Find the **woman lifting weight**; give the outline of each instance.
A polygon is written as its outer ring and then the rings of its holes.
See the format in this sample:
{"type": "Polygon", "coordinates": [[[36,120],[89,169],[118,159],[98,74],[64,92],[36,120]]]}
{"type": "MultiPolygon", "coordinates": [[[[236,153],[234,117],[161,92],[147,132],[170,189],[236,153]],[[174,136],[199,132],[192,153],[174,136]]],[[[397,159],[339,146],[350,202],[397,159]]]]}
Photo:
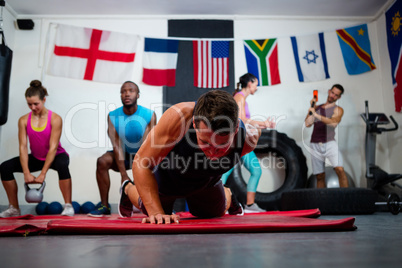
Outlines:
{"type": "Polygon", "coordinates": [[[19,156],[13,158],[4,162],[0,166],[1,179],[9,200],[9,205],[8,209],[0,213],[1,218],[20,216],[20,212],[17,193],[18,187],[13,172],[22,172],[24,175],[24,180],[26,184],[32,184],[34,183],[43,184],[49,168],[57,170],[59,178],[59,184],[65,203],[64,209],[60,215],[74,216],[74,210],[71,203],[72,188],[71,177],[68,166],[69,164],[69,156],[60,143],[60,139],[62,131],[62,120],[59,115],[49,110],[45,107],[46,97],[48,93],[39,80],[33,80],[25,93],[25,97],[29,108],[31,112],[21,117],[18,122],[19,156]],[[40,174],[36,178],[31,172],[41,170],[40,174]],[[28,139],[29,140],[31,154],[28,154],[28,139]]]}

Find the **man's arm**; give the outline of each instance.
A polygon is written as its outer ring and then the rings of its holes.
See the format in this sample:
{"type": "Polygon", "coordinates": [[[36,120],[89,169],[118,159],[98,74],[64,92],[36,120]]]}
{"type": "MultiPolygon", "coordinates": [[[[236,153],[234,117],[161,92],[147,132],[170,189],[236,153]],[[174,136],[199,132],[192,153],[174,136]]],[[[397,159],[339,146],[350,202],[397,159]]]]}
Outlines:
{"type": "Polygon", "coordinates": [[[315,104],[315,98],[313,98],[310,102],[310,107],[307,114],[305,120],[305,126],[309,128],[310,127],[314,124],[315,119],[312,112],[311,112],[313,108],[314,111],[314,113],[317,106],[315,104]],[[311,107],[312,105],[315,107],[311,107]],[[314,105],[313,104],[314,102],[314,105]]]}
{"type": "Polygon", "coordinates": [[[170,223],[170,220],[175,220],[175,215],[166,215],[162,207],[159,195],[157,182],[153,172],[153,170],[172,149],[175,145],[185,134],[191,121],[193,111],[194,107],[194,103],[181,103],[171,107],[164,113],[156,126],[152,129],[134,158],[132,170],[138,192],[148,213],[148,221],[152,223],[170,223]]]}
{"type": "Polygon", "coordinates": [[[255,126],[249,124],[245,124],[246,130],[246,137],[244,146],[242,151],[242,155],[240,156],[243,156],[249,153],[254,150],[257,145],[259,139],[261,135],[261,129],[260,129],[255,126]]]}
{"type": "Polygon", "coordinates": [[[330,118],[317,114],[314,109],[314,112],[312,107],[309,109],[312,111],[314,118],[315,118],[321,121],[325,124],[330,126],[334,128],[339,124],[342,118],[344,111],[341,107],[340,108],[339,106],[334,109],[334,112],[331,118],[330,118]]]}
{"type": "Polygon", "coordinates": [[[123,145],[121,141],[121,140],[112,122],[111,121],[109,115],[108,118],[108,135],[111,141],[113,148],[114,157],[120,174],[121,174],[121,182],[123,182],[128,179],[130,179],[125,168],[124,159],[125,161],[125,156],[123,150],[124,143],[123,145]]]}

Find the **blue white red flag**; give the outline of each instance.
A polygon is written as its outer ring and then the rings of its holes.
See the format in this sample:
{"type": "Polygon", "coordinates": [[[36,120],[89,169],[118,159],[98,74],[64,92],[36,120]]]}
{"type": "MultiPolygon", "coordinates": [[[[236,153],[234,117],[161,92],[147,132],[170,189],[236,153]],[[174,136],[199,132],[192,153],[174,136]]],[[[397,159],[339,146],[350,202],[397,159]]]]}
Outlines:
{"type": "Polygon", "coordinates": [[[171,87],[175,86],[176,69],[177,63],[178,53],[178,49],[179,41],[177,40],[160,39],[150,38],[145,38],[144,50],[143,63],[143,82],[146,84],[156,86],[167,86],[171,87]]]}

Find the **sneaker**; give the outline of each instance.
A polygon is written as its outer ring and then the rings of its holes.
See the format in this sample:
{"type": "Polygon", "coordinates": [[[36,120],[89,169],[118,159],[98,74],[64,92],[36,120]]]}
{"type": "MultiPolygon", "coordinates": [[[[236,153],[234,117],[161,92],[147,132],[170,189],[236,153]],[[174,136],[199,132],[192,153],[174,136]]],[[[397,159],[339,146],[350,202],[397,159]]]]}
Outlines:
{"type": "Polygon", "coordinates": [[[128,196],[124,191],[124,190],[128,183],[130,183],[134,185],[132,181],[128,180],[125,180],[122,185],[120,189],[120,193],[121,195],[118,206],[118,210],[120,217],[131,217],[133,213],[133,205],[130,200],[128,196]]]}
{"type": "Polygon", "coordinates": [[[133,205],[133,214],[136,213],[142,213],[142,211],[133,205]]]}
{"type": "Polygon", "coordinates": [[[63,216],[74,216],[75,212],[73,207],[71,203],[66,203],[64,207],[64,209],[61,214],[63,216]]]}
{"type": "Polygon", "coordinates": [[[231,204],[228,210],[228,213],[231,215],[236,215],[240,216],[244,215],[244,211],[242,206],[238,201],[235,195],[233,193],[231,196],[231,204]]]}
{"type": "Polygon", "coordinates": [[[266,212],[266,211],[262,209],[255,203],[251,204],[253,205],[245,205],[244,209],[245,211],[245,213],[257,213],[266,212]]]}
{"type": "Polygon", "coordinates": [[[8,209],[4,211],[1,213],[0,214],[0,218],[16,217],[21,215],[20,211],[21,210],[16,208],[11,205],[9,205],[8,209]]]}
{"type": "Polygon", "coordinates": [[[87,214],[88,216],[95,217],[101,217],[112,214],[111,213],[111,208],[104,205],[102,203],[99,207],[87,214]]]}

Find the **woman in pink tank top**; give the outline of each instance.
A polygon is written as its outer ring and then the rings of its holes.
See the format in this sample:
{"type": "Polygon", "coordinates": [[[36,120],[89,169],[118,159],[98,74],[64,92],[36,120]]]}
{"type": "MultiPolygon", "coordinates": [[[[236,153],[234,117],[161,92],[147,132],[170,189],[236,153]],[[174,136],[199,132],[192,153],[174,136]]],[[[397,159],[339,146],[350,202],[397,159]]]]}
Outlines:
{"type": "Polygon", "coordinates": [[[59,115],[49,110],[45,107],[46,97],[48,93],[39,80],[33,80],[25,93],[26,100],[31,112],[21,117],[18,122],[19,156],[3,162],[0,166],[1,179],[9,200],[9,208],[0,214],[0,217],[8,217],[19,216],[20,212],[17,192],[19,191],[17,185],[13,172],[22,172],[24,175],[24,182],[27,184],[43,184],[49,169],[53,169],[57,171],[59,178],[59,184],[65,203],[64,209],[61,215],[74,216],[74,210],[72,206],[71,195],[72,189],[71,176],[69,170],[69,156],[61,145],[60,140],[62,129],[62,120],[59,115]],[[30,172],[41,171],[37,177],[30,172]],[[28,151],[28,140],[30,145],[30,154],[28,151]]]}

